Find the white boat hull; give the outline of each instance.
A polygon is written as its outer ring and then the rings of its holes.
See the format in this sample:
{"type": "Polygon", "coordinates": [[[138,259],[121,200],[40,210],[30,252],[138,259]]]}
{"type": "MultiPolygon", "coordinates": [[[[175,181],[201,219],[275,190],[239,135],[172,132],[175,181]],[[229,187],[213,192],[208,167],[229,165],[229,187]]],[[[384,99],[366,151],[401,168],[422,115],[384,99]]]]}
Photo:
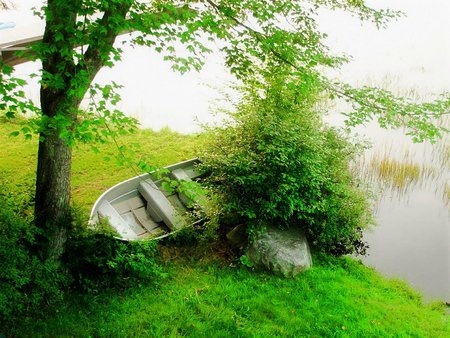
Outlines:
{"type": "MultiPolygon", "coordinates": [[[[176,193],[169,194],[161,188],[161,180],[156,180],[155,173],[147,173],[126,180],[110,188],[101,195],[92,208],[90,216],[90,221],[92,225],[103,219],[108,219],[110,226],[116,230],[119,238],[126,240],[135,240],[149,238],[160,238],[179,230],[187,225],[184,215],[189,210],[183,203],[183,197],[176,193]]],[[[182,179],[187,181],[197,178],[199,175],[194,166],[199,163],[198,159],[193,159],[166,167],[172,179],[182,179]]]]}

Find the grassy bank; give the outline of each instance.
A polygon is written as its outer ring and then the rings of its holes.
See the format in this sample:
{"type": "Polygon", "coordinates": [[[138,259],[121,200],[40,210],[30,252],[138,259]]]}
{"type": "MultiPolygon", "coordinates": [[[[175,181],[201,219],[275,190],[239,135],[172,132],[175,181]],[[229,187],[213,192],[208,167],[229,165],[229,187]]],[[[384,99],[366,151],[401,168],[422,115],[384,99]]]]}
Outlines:
{"type": "MultiPolygon", "coordinates": [[[[103,336],[126,337],[130,336],[257,337],[289,336],[344,337],[392,336],[403,337],[450,337],[450,318],[444,315],[443,304],[423,305],[420,296],[402,282],[386,280],[373,271],[350,259],[340,259],[324,262],[317,259],[315,267],[295,279],[285,279],[259,272],[250,271],[234,262],[222,259],[219,248],[212,246],[205,247],[161,248],[167,267],[168,277],[155,286],[143,280],[141,286],[119,291],[105,290],[95,295],[69,294],[65,302],[56,312],[23,318],[10,334],[16,336],[103,336]]],[[[93,154],[86,146],[75,150],[73,168],[73,193],[75,203],[88,210],[97,197],[108,187],[126,178],[136,175],[136,169],[118,166],[114,160],[104,162],[103,158],[116,152],[113,145],[103,145],[100,154],[93,154]]],[[[16,184],[22,185],[34,179],[37,143],[7,136],[18,127],[12,124],[0,123],[0,181],[5,189],[15,189],[16,184]]],[[[118,141],[126,144],[137,142],[142,145],[141,154],[152,154],[154,162],[159,165],[165,165],[195,156],[195,149],[203,140],[198,136],[184,136],[165,130],[159,133],[146,130],[118,141]]]]}
{"type": "Polygon", "coordinates": [[[73,295],[55,316],[42,320],[38,318],[27,319],[17,331],[19,336],[32,336],[37,334],[45,336],[136,336],[157,337],[180,336],[205,337],[258,337],[291,336],[342,337],[346,336],[367,337],[373,336],[382,337],[394,336],[403,337],[448,337],[449,330],[448,322],[439,310],[422,306],[420,297],[401,282],[384,280],[374,272],[349,259],[337,260],[334,265],[317,266],[296,279],[285,279],[261,273],[255,273],[242,268],[233,267],[209,260],[178,260],[169,269],[170,277],[158,287],[145,286],[127,290],[119,294],[107,291],[99,296],[87,296],[73,295]]]}

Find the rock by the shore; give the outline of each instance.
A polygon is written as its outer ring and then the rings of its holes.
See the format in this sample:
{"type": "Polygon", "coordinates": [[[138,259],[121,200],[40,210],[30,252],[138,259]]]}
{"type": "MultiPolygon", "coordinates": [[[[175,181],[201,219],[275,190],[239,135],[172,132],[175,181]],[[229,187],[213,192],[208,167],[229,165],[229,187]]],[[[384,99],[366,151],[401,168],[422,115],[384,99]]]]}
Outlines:
{"type": "Polygon", "coordinates": [[[298,229],[293,228],[284,230],[272,227],[269,227],[265,233],[259,234],[253,243],[251,243],[246,253],[247,256],[256,266],[263,267],[277,274],[282,275],[287,277],[296,275],[308,269],[312,264],[312,259],[308,243],[304,234],[298,229]]]}

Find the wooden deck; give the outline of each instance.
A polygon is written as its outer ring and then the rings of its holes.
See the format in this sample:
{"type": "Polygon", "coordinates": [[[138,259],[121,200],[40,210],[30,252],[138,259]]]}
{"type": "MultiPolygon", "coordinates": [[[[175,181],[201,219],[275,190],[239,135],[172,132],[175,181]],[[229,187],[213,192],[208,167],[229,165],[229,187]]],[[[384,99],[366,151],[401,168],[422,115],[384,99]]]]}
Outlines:
{"type": "Polygon", "coordinates": [[[23,51],[27,52],[32,44],[43,39],[42,38],[44,29],[44,23],[25,26],[20,26],[12,28],[6,29],[0,31],[0,61],[9,66],[13,66],[24,63],[29,61],[26,55],[17,56],[17,51],[23,51]]]}
{"type": "MultiPolygon", "coordinates": [[[[27,57],[27,52],[32,44],[42,40],[45,26],[44,21],[42,23],[17,27],[5,29],[0,31],[0,61],[9,66],[13,66],[30,61],[27,57]],[[23,51],[26,53],[21,56],[17,56],[17,51],[23,51]]],[[[119,36],[130,33],[128,29],[118,34],[119,36]]]]}

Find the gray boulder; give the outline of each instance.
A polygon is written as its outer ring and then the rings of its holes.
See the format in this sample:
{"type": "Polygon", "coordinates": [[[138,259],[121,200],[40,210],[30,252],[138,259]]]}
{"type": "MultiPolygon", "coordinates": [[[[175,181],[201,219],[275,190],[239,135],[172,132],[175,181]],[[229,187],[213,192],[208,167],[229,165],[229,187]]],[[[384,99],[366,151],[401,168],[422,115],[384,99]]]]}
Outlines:
{"type": "Polygon", "coordinates": [[[258,235],[255,241],[248,248],[246,254],[252,263],[259,267],[263,267],[277,274],[282,275],[287,277],[296,275],[312,266],[312,259],[308,243],[304,234],[298,229],[287,229],[283,230],[273,227],[269,227],[265,233],[258,235]]]}

